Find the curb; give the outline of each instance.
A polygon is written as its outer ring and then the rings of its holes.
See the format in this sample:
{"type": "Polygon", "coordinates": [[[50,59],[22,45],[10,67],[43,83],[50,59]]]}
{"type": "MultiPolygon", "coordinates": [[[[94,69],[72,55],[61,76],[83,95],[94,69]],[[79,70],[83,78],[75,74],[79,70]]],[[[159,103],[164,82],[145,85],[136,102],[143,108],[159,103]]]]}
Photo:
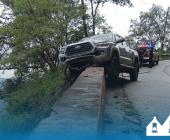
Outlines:
{"type": "Polygon", "coordinates": [[[104,72],[103,73],[102,87],[101,92],[99,106],[98,116],[97,120],[98,118],[97,131],[97,135],[100,136],[103,134],[103,130],[104,116],[105,105],[106,99],[105,101],[106,95],[106,82],[104,72]]]}

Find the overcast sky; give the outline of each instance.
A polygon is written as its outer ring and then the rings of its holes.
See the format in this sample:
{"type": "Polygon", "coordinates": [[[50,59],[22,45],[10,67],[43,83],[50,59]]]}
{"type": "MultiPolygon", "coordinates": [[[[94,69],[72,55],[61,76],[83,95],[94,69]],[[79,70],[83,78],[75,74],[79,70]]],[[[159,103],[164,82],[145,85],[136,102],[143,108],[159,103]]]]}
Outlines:
{"type": "MultiPolygon", "coordinates": [[[[169,5],[170,7],[170,0],[131,0],[133,4],[134,7],[125,6],[125,7],[118,6],[114,4],[108,3],[105,4],[104,7],[100,7],[100,14],[101,14],[106,18],[107,22],[113,29],[113,31],[123,36],[129,35],[128,34],[128,30],[130,25],[130,21],[131,19],[135,19],[139,17],[139,13],[142,11],[146,11],[150,8],[151,8],[153,4],[161,5],[166,11],[169,5]]],[[[0,7],[0,14],[2,9],[0,7]]]]}
{"type": "Polygon", "coordinates": [[[107,22],[113,29],[113,31],[123,36],[129,35],[128,34],[128,30],[130,25],[130,21],[131,19],[135,19],[139,17],[139,13],[142,11],[146,11],[150,8],[151,8],[153,4],[161,5],[166,11],[169,5],[170,7],[170,0],[131,0],[133,4],[134,7],[130,7],[130,9],[128,6],[124,7],[117,6],[109,3],[105,4],[105,6],[100,8],[100,13],[106,18],[107,22]]]}

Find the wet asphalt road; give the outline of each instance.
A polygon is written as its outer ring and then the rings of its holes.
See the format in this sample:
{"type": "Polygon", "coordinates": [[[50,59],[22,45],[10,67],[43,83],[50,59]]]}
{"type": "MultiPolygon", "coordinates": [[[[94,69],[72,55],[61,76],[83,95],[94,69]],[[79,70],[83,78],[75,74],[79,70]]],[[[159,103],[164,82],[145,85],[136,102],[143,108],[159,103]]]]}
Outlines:
{"type": "Polygon", "coordinates": [[[139,78],[137,82],[130,82],[128,75],[125,75],[117,81],[110,86],[107,87],[107,93],[105,110],[104,115],[104,134],[108,135],[109,134],[116,134],[120,133],[125,134],[141,134],[141,136],[145,136],[145,128],[149,122],[153,119],[153,116],[157,116],[158,119],[162,124],[170,114],[170,61],[161,61],[160,63],[152,68],[145,66],[140,69],[140,73],[139,78]]]}

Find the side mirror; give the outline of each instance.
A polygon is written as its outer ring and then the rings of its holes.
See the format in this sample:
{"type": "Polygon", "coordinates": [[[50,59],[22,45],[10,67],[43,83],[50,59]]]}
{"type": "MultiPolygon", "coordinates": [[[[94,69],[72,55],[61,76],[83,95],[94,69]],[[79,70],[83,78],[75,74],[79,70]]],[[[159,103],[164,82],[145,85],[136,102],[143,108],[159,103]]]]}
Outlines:
{"type": "Polygon", "coordinates": [[[123,39],[119,39],[114,43],[122,43],[126,40],[122,38],[123,39]]]}

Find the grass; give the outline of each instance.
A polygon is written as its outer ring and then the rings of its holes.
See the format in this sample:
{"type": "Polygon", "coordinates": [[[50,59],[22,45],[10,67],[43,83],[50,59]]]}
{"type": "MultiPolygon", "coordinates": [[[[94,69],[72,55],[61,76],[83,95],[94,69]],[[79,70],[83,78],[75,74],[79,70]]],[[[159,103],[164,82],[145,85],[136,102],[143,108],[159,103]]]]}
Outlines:
{"type": "Polygon", "coordinates": [[[16,90],[11,93],[10,94],[5,100],[6,100],[8,104],[7,108],[7,112],[5,116],[1,122],[1,126],[2,130],[0,130],[1,131],[17,133],[18,132],[22,133],[31,131],[39,122],[42,119],[49,115],[50,112],[52,107],[56,101],[61,95],[61,90],[64,84],[64,74],[62,69],[60,69],[54,72],[49,72],[40,77],[39,75],[34,75],[32,79],[27,81],[27,82],[20,84],[16,89],[16,90]]]}
{"type": "Polygon", "coordinates": [[[170,60],[170,54],[163,54],[161,55],[160,56],[160,60],[170,60]]]}

